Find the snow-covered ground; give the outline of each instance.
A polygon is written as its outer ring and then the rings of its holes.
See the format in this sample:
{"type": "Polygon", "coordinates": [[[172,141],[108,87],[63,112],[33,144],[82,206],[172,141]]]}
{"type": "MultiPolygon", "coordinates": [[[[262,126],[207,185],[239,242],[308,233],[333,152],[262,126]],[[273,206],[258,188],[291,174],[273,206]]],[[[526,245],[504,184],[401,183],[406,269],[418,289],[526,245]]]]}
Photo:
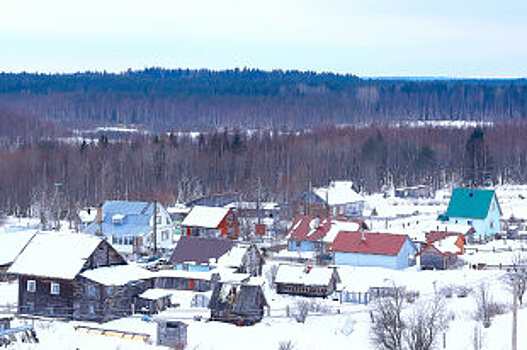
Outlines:
{"type": "MultiPolygon", "coordinates": [[[[210,312],[204,308],[190,308],[188,304],[192,296],[190,292],[174,292],[173,299],[180,301],[182,308],[172,308],[163,312],[162,316],[176,318],[188,324],[188,348],[204,350],[239,349],[278,349],[280,342],[291,341],[296,350],[353,348],[360,349],[372,349],[369,339],[370,319],[369,306],[349,303],[342,304],[332,299],[309,299],[322,305],[323,312],[309,315],[304,325],[285,315],[287,308],[303,298],[276,294],[269,284],[267,278],[263,277],[265,294],[270,307],[270,314],[254,326],[243,327],[217,322],[206,322],[210,312]],[[201,322],[193,318],[197,315],[203,316],[201,322]]],[[[364,292],[370,287],[377,287],[397,285],[420,294],[418,302],[442,293],[446,288],[467,287],[475,291],[484,283],[489,289],[494,302],[504,305],[505,314],[494,317],[491,327],[487,329],[481,327],[474,317],[476,307],[475,292],[463,298],[455,295],[445,299],[447,306],[453,317],[445,334],[446,349],[461,350],[473,348],[474,330],[481,331],[483,349],[510,349],[512,315],[511,311],[512,295],[510,288],[504,281],[505,270],[469,270],[468,264],[484,264],[495,265],[513,263],[519,253],[527,257],[527,246],[519,242],[500,240],[481,245],[473,245],[461,259],[469,263],[459,269],[444,271],[419,271],[415,268],[399,271],[376,268],[338,267],[342,287],[349,291],[364,292]]],[[[155,342],[156,326],[154,322],[143,320],[139,315],[100,324],[86,322],[46,321],[34,321],[40,344],[17,344],[13,349],[157,349],[153,344],[105,336],[80,333],[73,327],[81,325],[150,334],[151,342],[155,342]]],[[[443,190],[432,199],[413,199],[385,198],[380,194],[366,196],[366,209],[370,211],[375,208],[378,216],[389,220],[366,220],[367,224],[374,230],[382,232],[392,232],[419,233],[435,222],[438,214],[447,210],[449,190],[443,190]]],[[[505,216],[527,217],[527,186],[501,186],[496,190],[505,216]]],[[[2,305],[17,303],[17,283],[0,282],[0,314],[2,305]]],[[[527,323],[527,307],[521,307],[518,314],[518,349],[527,349],[527,334],[521,331],[527,323]]],[[[0,230],[10,232],[36,227],[38,220],[8,219],[7,225],[0,230]]],[[[264,268],[264,276],[271,267],[269,262],[264,268]]],[[[30,322],[26,320],[16,320],[15,325],[30,322]]]]}

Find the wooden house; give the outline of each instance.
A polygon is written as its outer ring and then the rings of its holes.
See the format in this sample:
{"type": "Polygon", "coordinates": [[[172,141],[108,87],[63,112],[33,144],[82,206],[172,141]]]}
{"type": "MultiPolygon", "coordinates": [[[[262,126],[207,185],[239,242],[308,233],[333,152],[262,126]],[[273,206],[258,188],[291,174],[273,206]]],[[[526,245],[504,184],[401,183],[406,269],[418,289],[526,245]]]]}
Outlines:
{"type": "Polygon", "coordinates": [[[456,188],[453,191],[446,213],[439,216],[440,221],[450,224],[458,224],[470,226],[474,228],[474,237],[479,240],[485,240],[496,235],[500,232],[500,218],[502,214],[501,208],[494,190],[466,188],[456,188]]]}
{"type": "Polygon", "coordinates": [[[232,209],[225,208],[200,206],[194,206],[182,222],[181,226],[183,230],[183,234],[187,236],[208,237],[218,237],[237,238],[239,234],[239,223],[232,209]]]}
{"type": "Polygon", "coordinates": [[[128,265],[124,259],[107,241],[95,236],[79,234],[49,233],[41,233],[36,235],[20,254],[7,272],[17,276],[19,288],[18,295],[18,313],[51,317],[57,317],[103,321],[131,314],[133,297],[152,287],[151,272],[135,266],[128,265]]]}
{"type": "Polygon", "coordinates": [[[264,307],[269,306],[266,300],[261,286],[247,283],[219,282],[214,289],[209,304],[211,311],[211,320],[232,323],[241,326],[252,325],[258,322],[263,318],[264,312],[264,307]]]}
{"type": "Polygon", "coordinates": [[[83,230],[84,233],[107,237],[107,238],[121,254],[146,254],[152,251],[155,243],[157,249],[171,249],[180,236],[174,236],[173,231],[174,227],[170,216],[164,207],[158,202],[140,202],[111,200],[113,201],[106,201],[98,211],[96,219],[83,230]],[[154,241],[154,229],[156,233],[156,238],[154,241]],[[156,213],[154,216],[154,203],[156,213]]]}
{"type": "Polygon", "coordinates": [[[275,285],[277,293],[307,296],[312,297],[326,297],[335,291],[337,284],[340,280],[337,269],[329,267],[321,267],[298,265],[281,264],[278,268],[275,280],[275,285]]]}
{"type": "Polygon", "coordinates": [[[335,217],[358,218],[362,216],[365,201],[363,197],[355,191],[353,182],[349,181],[332,181],[329,186],[316,188],[303,194],[302,197],[295,201],[294,206],[296,215],[313,215],[323,217],[335,217]]]}
{"type": "Polygon", "coordinates": [[[161,270],[155,273],[154,287],[162,289],[182,290],[186,290],[198,292],[203,292],[211,290],[220,279],[221,277],[219,272],[215,270],[207,271],[196,271],[174,270],[161,270]]]}
{"type": "Polygon", "coordinates": [[[195,271],[209,271],[216,268],[223,268],[232,269],[237,273],[246,273],[255,276],[261,276],[264,261],[263,256],[254,244],[236,244],[231,240],[219,238],[182,237],[176,246],[169,260],[176,270],[195,271]]]}
{"type": "Polygon", "coordinates": [[[351,232],[341,231],[337,236],[332,246],[334,263],[338,265],[381,267],[395,269],[403,269],[415,264],[415,255],[417,250],[414,244],[407,235],[383,233],[359,232],[351,232]]]}

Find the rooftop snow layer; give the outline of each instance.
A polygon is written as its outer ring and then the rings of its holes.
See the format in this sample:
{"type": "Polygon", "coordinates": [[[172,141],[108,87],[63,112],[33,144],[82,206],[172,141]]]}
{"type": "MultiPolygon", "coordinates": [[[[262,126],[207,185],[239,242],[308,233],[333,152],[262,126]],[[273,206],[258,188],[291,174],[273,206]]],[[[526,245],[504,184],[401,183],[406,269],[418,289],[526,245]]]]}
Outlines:
{"type": "Polygon", "coordinates": [[[112,266],[102,267],[95,269],[84,271],[81,276],[101,284],[108,286],[112,285],[117,286],[124,285],[132,281],[151,278],[155,276],[153,273],[145,269],[135,265],[116,265],[112,266]]]}
{"type": "Polygon", "coordinates": [[[334,269],[326,267],[310,267],[299,265],[291,265],[281,264],[278,268],[275,280],[275,283],[296,284],[315,286],[328,286],[334,273],[334,269]]]}
{"type": "Polygon", "coordinates": [[[4,233],[0,233],[0,266],[11,264],[29,242],[32,238],[37,232],[36,230],[27,230],[23,231],[4,233]]]}
{"type": "Polygon", "coordinates": [[[91,256],[94,251],[101,242],[100,238],[93,236],[81,234],[51,233],[38,233],[34,237],[16,259],[8,272],[15,274],[30,275],[71,280],[80,272],[87,259],[91,256]]]}
{"type": "Polygon", "coordinates": [[[213,207],[200,206],[196,206],[192,208],[192,209],[184,220],[181,224],[182,226],[193,227],[217,228],[221,222],[225,217],[229,211],[229,208],[213,207]]]}
{"type": "Polygon", "coordinates": [[[357,202],[365,200],[362,196],[352,189],[353,182],[349,181],[332,181],[328,187],[322,187],[314,189],[315,194],[325,201],[330,205],[337,205],[357,202]]]}

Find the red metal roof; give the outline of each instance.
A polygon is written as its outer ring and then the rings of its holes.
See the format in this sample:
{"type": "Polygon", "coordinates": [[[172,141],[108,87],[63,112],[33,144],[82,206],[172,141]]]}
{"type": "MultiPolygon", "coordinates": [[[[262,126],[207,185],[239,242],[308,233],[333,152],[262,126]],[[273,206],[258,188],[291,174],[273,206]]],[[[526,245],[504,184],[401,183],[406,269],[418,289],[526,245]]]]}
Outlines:
{"type": "Polygon", "coordinates": [[[407,235],[394,234],[376,233],[364,232],[365,240],[363,243],[362,238],[362,232],[354,232],[342,231],[337,236],[333,244],[332,249],[337,252],[356,253],[396,256],[398,254],[408,237],[407,235]]]}
{"type": "Polygon", "coordinates": [[[324,238],[330,230],[333,222],[353,222],[367,229],[362,220],[357,220],[341,218],[318,218],[314,216],[298,216],[294,221],[286,236],[291,240],[306,241],[318,241],[324,238]]]}
{"type": "Polygon", "coordinates": [[[451,236],[457,236],[461,235],[462,237],[462,234],[458,232],[436,231],[431,231],[427,233],[426,234],[426,238],[427,242],[431,243],[439,241],[451,236]]]}

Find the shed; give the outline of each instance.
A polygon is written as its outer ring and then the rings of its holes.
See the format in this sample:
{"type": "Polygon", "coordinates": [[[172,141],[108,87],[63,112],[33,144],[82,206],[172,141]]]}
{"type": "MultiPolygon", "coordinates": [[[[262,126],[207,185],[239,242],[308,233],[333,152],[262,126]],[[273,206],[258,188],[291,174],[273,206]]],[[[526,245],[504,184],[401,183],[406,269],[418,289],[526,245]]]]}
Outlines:
{"type": "Polygon", "coordinates": [[[175,349],[182,349],[186,348],[187,340],[187,329],[188,325],[182,322],[177,320],[160,318],[156,318],[157,328],[157,340],[156,345],[162,346],[166,346],[175,349]]]}
{"type": "Polygon", "coordinates": [[[211,311],[211,319],[222,322],[233,323],[239,326],[252,325],[258,322],[263,318],[264,312],[264,307],[268,306],[266,299],[261,286],[256,284],[228,282],[219,282],[216,286],[213,291],[209,304],[211,311]]]}
{"type": "Polygon", "coordinates": [[[162,289],[157,288],[149,289],[135,297],[134,302],[135,310],[140,313],[149,314],[149,315],[158,313],[172,306],[171,302],[172,292],[162,289]]]}

